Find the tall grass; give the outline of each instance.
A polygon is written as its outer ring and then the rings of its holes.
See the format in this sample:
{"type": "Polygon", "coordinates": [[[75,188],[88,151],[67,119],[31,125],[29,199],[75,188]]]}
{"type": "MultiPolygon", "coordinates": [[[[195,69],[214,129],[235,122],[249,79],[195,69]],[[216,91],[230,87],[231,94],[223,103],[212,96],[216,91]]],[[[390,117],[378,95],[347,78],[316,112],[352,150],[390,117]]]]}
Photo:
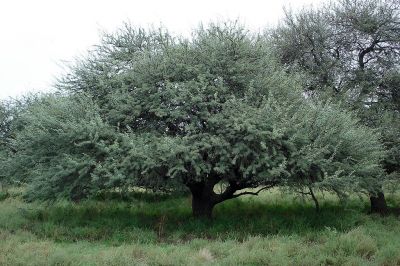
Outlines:
{"type": "MultiPolygon", "coordinates": [[[[176,197],[148,195],[143,194],[122,200],[112,196],[80,203],[60,202],[51,205],[23,202],[15,191],[10,191],[11,196],[0,201],[0,265],[208,265],[391,265],[400,265],[400,219],[394,215],[385,217],[367,215],[368,202],[361,199],[353,199],[345,205],[339,204],[336,199],[328,195],[322,202],[321,212],[317,215],[312,204],[275,191],[265,193],[258,197],[249,197],[228,201],[216,207],[213,221],[200,221],[191,217],[190,198],[184,196],[176,197]]],[[[389,202],[398,203],[399,197],[392,196],[389,202]]]]}

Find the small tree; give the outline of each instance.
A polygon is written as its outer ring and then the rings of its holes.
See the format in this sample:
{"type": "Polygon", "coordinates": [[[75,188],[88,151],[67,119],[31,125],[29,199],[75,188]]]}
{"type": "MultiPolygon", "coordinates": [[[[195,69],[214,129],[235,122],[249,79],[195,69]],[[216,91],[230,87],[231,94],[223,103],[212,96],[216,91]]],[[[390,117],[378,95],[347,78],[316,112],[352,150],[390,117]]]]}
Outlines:
{"type": "Polygon", "coordinates": [[[192,195],[193,216],[210,218],[215,204],[244,195],[257,195],[260,191],[277,186],[289,186],[300,190],[305,188],[334,191],[340,195],[349,191],[371,190],[383,175],[379,162],[383,154],[377,135],[359,124],[350,113],[340,111],[336,105],[319,103],[304,98],[298,85],[301,77],[286,74],[275,61],[264,38],[250,33],[236,23],[223,25],[212,25],[198,29],[190,40],[174,38],[164,31],[147,32],[127,26],[116,34],[105,36],[102,44],[95,49],[89,58],[80,62],[59,86],[70,95],[66,97],[51,97],[30,109],[25,116],[26,126],[19,134],[15,143],[19,150],[13,160],[18,165],[25,165],[13,174],[26,178],[31,185],[30,196],[34,198],[50,199],[60,197],[79,199],[105,189],[138,186],[155,190],[171,190],[183,185],[189,189],[192,195]],[[218,194],[213,188],[222,182],[226,188],[218,194]]]}

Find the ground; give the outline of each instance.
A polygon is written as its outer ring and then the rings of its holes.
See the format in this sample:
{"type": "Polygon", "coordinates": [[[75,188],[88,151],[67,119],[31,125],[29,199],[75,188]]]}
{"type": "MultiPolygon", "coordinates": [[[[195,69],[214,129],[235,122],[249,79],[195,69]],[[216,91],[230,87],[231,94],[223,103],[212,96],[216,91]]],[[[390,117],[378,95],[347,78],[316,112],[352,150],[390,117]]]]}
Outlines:
{"type": "MultiPolygon", "coordinates": [[[[275,191],[268,191],[257,197],[247,197],[228,201],[216,207],[213,221],[199,221],[191,217],[190,196],[175,197],[136,193],[130,198],[118,198],[114,194],[104,195],[99,199],[79,203],[59,202],[49,204],[24,202],[21,198],[20,189],[12,188],[8,196],[0,196],[0,265],[400,265],[400,217],[394,214],[384,217],[368,214],[368,199],[355,197],[345,204],[341,204],[332,195],[326,195],[321,202],[321,213],[317,214],[311,202],[275,191]]],[[[388,194],[388,202],[393,205],[400,203],[400,196],[388,194]]]]}

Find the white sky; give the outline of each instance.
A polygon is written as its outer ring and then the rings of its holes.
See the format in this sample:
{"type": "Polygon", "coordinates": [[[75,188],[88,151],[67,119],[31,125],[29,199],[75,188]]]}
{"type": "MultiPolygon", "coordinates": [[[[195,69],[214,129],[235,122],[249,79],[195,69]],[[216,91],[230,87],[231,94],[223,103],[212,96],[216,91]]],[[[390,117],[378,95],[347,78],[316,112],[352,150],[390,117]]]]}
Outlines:
{"type": "Polygon", "coordinates": [[[238,19],[253,30],[261,29],[268,25],[274,25],[283,15],[282,6],[290,7],[296,9],[304,5],[317,5],[324,0],[212,0],[115,0],[111,1],[101,0],[0,0],[0,99],[17,96],[34,91],[49,91],[62,70],[63,62],[73,61],[74,58],[85,53],[91,46],[99,43],[99,33],[104,30],[111,31],[119,27],[123,21],[129,21],[134,25],[148,26],[152,25],[157,26],[161,24],[173,32],[180,34],[186,34],[201,22],[207,23],[212,20],[238,19]]]}

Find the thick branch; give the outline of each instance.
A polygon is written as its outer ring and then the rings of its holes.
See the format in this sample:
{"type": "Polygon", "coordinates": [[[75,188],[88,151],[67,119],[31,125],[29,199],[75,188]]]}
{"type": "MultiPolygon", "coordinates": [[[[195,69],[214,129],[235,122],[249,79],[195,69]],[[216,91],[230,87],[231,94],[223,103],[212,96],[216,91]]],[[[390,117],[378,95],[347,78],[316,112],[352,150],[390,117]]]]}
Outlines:
{"type": "Polygon", "coordinates": [[[365,55],[366,55],[374,50],[375,46],[379,43],[379,40],[374,40],[369,47],[368,47],[360,52],[358,56],[358,60],[359,66],[361,70],[365,70],[364,69],[366,62],[364,60],[365,55]]]}
{"type": "Polygon", "coordinates": [[[256,195],[256,196],[262,191],[266,189],[272,188],[272,187],[276,185],[268,185],[270,186],[266,186],[262,188],[255,192],[248,192],[248,191],[237,194],[232,195],[230,198],[230,199],[239,197],[245,195],[256,195]]]}
{"type": "Polygon", "coordinates": [[[240,193],[238,194],[233,194],[237,191],[245,188],[249,188],[252,187],[243,183],[242,184],[233,182],[230,182],[230,184],[223,193],[218,195],[217,200],[217,202],[221,202],[230,199],[236,198],[245,195],[257,195],[262,191],[273,187],[279,184],[279,182],[277,181],[270,181],[268,185],[263,186],[262,188],[255,192],[248,192],[250,191],[240,193]]]}

